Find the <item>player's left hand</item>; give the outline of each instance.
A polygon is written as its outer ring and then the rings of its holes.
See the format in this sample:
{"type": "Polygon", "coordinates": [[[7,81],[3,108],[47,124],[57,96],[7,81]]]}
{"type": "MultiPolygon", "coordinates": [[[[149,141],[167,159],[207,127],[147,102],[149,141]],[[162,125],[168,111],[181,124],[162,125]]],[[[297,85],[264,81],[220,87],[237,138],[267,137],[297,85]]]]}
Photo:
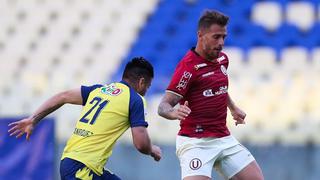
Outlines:
{"type": "Polygon", "coordinates": [[[151,156],[154,158],[155,161],[160,161],[160,160],[162,156],[162,152],[159,146],[153,145],[152,146],[151,156]]]}
{"type": "Polygon", "coordinates": [[[22,135],[26,133],[26,139],[29,140],[34,128],[33,120],[29,118],[27,118],[11,123],[8,126],[12,127],[7,131],[10,133],[10,136],[16,136],[16,138],[20,138],[22,135]]]}
{"type": "Polygon", "coordinates": [[[246,113],[239,108],[237,107],[235,108],[231,111],[231,115],[232,115],[234,120],[236,121],[235,123],[236,127],[238,124],[245,124],[245,121],[246,113]]]}

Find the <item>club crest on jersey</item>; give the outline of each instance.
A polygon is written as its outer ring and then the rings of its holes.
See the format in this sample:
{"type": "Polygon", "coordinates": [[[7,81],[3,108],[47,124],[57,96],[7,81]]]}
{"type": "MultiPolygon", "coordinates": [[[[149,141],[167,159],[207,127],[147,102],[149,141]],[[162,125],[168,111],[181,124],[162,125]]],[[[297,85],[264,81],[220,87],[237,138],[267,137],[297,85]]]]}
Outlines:
{"type": "Polygon", "coordinates": [[[227,75],[227,70],[222,64],[220,68],[222,72],[222,73],[227,76],[228,74],[227,75]]]}
{"type": "Polygon", "coordinates": [[[101,88],[101,93],[106,94],[113,96],[117,96],[123,91],[119,88],[115,87],[115,85],[113,84],[108,84],[110,85],[105,85],[105,86],[101,88]]]}

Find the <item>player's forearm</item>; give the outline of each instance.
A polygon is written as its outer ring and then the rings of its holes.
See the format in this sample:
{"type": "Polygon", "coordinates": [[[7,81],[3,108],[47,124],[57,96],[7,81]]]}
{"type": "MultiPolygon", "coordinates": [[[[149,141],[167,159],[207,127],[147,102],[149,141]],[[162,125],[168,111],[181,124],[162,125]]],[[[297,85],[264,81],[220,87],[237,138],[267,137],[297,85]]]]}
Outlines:
{"type": "Polygon", "coordinates": [[[170,120],[174,120],[178,118],[174,117],[173,111],[174,113],[174,107],[168,103],[164,102],[161,102],[159,105],[158,110],[158,114],[163,117],[170,120]]]}
{"type": "Polygon", "coordinates": [[[138,151],[144,154],[150,155],[151,153],[152,148],[151,145],[151,141],[148,134],[147,129],[144,127],[133,127],[135,128],[131,128],[132,132],[133,142],[135,146],[138,151]]]}
{"type": "Polygon", "coordinates": [[[152,151],[152,148],[150,139],[148,135],[146,135],[143,142],[138,144],[136,144],[136,147],[140,153],[148,155],[150,155],[152,151]]]}
{"type": "Polygon", "coordinates": [[[64,99],[64,97],[62,93],[60,93],[52,97],[43,103],[30,118],[32,119],[34,125],[38,124],[42,119],[59,108],[63,105],[65,104],[64,99]]]}
{"type": "Polygon", "coordinates": [[[136,148],[138,149],[140,153],[148,155],[151,155],[152,150],[151,146],[152,148],[151,144],[150,139],[147,143],[146,141],[142,146],[136,148]]]}

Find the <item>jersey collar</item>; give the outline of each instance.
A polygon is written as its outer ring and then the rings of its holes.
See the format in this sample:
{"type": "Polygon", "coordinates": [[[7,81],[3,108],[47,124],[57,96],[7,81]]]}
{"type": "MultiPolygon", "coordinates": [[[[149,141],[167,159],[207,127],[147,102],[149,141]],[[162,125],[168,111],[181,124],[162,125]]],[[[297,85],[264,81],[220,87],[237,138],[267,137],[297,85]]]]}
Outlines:
{"type": "Polygon", "coordinates": [[[127,81],[122,80],[121,79],[120,83],[124,84],[130,88],[132,87],[126,82],[127,81]]]}
{"type": "Polygon", "coordinates": [[[207,63],[210,64],[214,65],[219,64],[217,60],[215,59],[214,61],[210,61],[206,59],[201,56],[200,57],[200,53],[199,55],[195,50],[195,47],[192,47],[190,50],[195,57],[196,57],[199,62],[207,63]]]}

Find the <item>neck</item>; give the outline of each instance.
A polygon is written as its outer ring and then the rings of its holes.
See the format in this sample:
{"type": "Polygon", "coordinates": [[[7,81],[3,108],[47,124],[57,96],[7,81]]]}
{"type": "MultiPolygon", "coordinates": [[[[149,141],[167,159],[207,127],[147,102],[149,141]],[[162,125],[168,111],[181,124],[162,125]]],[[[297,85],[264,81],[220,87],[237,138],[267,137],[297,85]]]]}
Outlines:
{"type": "Polygon", "coordinates": [[[200,48],[198,44],[195,49],[195,52],[200,55],[200,56],[206,60],[213,62],[215,58],[211,58],[207,57],[205,53],[204,52],[201,47],[200,48]]]}

